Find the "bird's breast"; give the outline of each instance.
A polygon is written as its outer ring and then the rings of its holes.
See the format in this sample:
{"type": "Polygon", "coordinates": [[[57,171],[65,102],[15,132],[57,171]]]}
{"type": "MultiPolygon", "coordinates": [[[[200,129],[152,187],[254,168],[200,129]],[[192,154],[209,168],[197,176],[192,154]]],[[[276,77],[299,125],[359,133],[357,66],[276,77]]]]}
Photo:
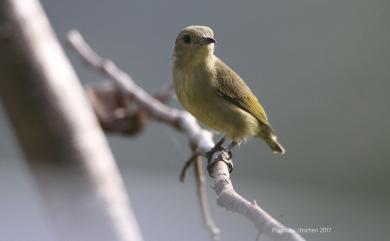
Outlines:
{"type": "Polygon", "coordinates": [[[207,100],[207,95],[213,94],[212,73],[206,69],[197,67],[191,70],[187,69],[180,69],[178,68],[174,69],[174,83],[176,91],[177,96],[182,105],[194,115],[196,115],[192,112],[200,112],[202,108],[204,111],[204,105],[207,100]]]}
{"type": "Polygon", "coordinates": [[[193,69],[192,71],[177,69],[173,69],[174,84],[177,96],[182,105],[198,120],[208,127],[216,131],[224,133],[229,137],[236,140],[241,140],[256,133],[258,124],[256,119],[248,113],[242,110],[230,102],[218,95],[214,80],[217,79],[213,76],[213,72],[206,69],[193,69]]]}

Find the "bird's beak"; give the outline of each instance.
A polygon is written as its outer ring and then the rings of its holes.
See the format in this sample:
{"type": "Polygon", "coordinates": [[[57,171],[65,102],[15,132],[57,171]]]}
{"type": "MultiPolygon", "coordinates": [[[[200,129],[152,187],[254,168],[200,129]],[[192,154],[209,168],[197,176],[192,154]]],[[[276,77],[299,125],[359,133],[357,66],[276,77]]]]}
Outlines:
{"type": "Polygon", "coordinates": [[[200,40],[200,44],[205,45],[213,43],[216,43],[217,42],[214,38],[210,37],[202,37],[200,40]]]}

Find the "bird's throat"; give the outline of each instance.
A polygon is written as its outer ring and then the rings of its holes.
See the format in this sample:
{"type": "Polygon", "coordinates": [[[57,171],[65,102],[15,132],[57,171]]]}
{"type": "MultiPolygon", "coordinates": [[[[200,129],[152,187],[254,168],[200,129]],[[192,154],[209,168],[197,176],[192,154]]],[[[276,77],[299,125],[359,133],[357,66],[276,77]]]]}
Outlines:
{"type": "Polygon", "coordinates": [[[174,56],[174,63],[177,67],[182,68],[194,68],[200,65],[207,65],[212,61],[213,61],[214,56],[213,52],[213,48],[209,47],[205,47],[200,49],[199,49],[195,52],[176,52],[174,56]]]}

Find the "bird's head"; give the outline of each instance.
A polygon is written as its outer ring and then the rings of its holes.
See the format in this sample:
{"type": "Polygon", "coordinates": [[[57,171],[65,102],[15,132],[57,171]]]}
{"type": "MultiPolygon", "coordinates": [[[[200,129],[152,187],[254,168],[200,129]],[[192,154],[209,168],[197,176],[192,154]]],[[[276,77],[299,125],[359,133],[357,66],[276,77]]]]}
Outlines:
{"type": "Polygon", "coordinates": [[[214,38],[214,34],[211,28],[204,26],[189,26],[181,31],[178,35],[176,39],[174,51],[174,57],[176,60],[187,61],[193,61],[200,60],[204,59],[213,54],[214,48],[214,44],[216,41],[214,38]]]}

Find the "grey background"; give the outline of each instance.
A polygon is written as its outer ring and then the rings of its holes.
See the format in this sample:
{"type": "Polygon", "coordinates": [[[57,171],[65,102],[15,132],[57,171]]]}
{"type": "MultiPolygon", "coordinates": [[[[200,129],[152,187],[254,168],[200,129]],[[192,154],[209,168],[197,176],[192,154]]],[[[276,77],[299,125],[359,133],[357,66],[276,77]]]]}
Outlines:
{"type": "MultiPolygon", "coordinates": [[[[149,92],[156,91],[170,80],[170,64],[174,37],[184,27],[197,24],[211,26],[214,30],[217,41],[216,54],[237,71],[259,97],[267,111],[271,122],[287,152],[286,156],[276,156],[259,140],[251,141],[234,150],[236,165],[232,178],[238,191],[250,200],[255,199],[266,210],[285,224],[295,228],[312,228],[331,227],[330,233],[317,233],[301,234],[309,240],[384,240],[388,235],[390,208],[390,166],[389,161],[390,127],[390,98],[388,92],[390,88],[390,2],[386,0],[306,0],[284,1],[267,0],[259,1],[144,1],[116,0],[108,1],[44,0],[43,4],[60,40],[64,41],[67,30],[78,28],[98,52],[112,59],[149,92]]],[[[191,175],[186,184],[178,183],[178,172],[190,153],[185,139],[167,127],[154,123],[141,135],[133,139],[117,136],[108,136],[109,141],[129,191],[133,206],[142,230],[145,240],[208,240],[208,234],[202,225],[191,175]]],[[[0,113],[0,241],[34,240],[47,241],[56,240],[39,194],[22,156],[2,107],[0,113]]],[[[257,232],[249,222],[216,206],[214,193],[209,189],[211,209],[222,231],[222,240],[254,240],[257,232]]],[[[100,81],[102,77],[83,67],[77,57],[66,50],[82,81],[86,83],[100,81]]],[[[171,105],[181,107],[176,99],[171,105]]]]}

